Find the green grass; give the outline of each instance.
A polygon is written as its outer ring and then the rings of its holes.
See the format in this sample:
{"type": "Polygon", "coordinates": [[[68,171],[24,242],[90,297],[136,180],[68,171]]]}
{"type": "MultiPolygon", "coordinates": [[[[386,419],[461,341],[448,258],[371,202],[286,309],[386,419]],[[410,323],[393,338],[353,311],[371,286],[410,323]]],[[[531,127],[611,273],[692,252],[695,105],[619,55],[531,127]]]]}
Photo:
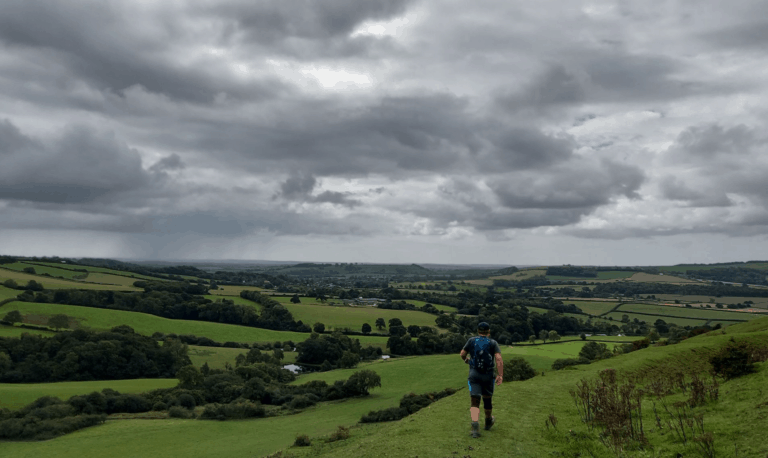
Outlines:
{"type": "Polygon", "coordinates": [[[435,326],[436,316],[424,312],[403,310],[388,310],[365,306],[341,306],[317,305],[310,303],[305,303],[305,299],[302,299],[302,303],[296,304],[291,303],[289,297],[276,297],[275,299],[282,303],[292,314],[295,320],[300,320],[305,323],[311,325],[317,322],[322,322],[329,329],[338,329],[349,328],[353,330],[360,330],[363,324],[367,323],[374,327],[377,318],[383,318],[387,323],[392,318],[400,318],[404,325],[435,326]]]}
{"type": "MultiPolygon", "coordinates": [[[[179,320],[173,320],[136,312],[92,308],[67,305],[29,303],[16,301],[0,307],[0,314],[4,314],[6,310],[18,310],[24,315],[28,314],[46,317],[61,313],[77,320],[82,327],[98,330],[105,330],[123,324],[129,325],[139,334],[150,335],[155,332],[183,334],[190,334],[207,337],[218,342],[268,342],[293,340],[295,342],[303,341],[309,337],[308,333],[287,332],[210,322],[179,320]]],[[[385,345],[387,338],[375,336],[356,336],[363,345],[385,345]]]]}
{"type": "Polygon", "coordinates": [[[685,318],[666,316],[659,316],[643,315],[625,312],[612,312],[604,316],[613,318],[613,323],[620,327],[623,323],[621,322],[622,316],[627,315],[632,322],[635,318],[640,321],[644,321],[651,326],[656,320],[660,319],[664,320],[667,324],[675,324],[679,326],[702,326],[708,321],[707,319],[685,318]]]}
{"type": "MultiPolygon", "coordinates": [[[[128,380],[94,381],[46,383],[34,384],[0,384],[0,408],[17,409],[22,407],[43,396],[54,396],[66,401],[72,396],[90,393],[94,391],[100,391],[106,388],[110,388],[122,393],[138,393],[145,392],[160,388],[169,388],[177,385],[178,379],[134,379],[128,380]]],[[[4,446],[0,443],[0,449],[4,446]]]]}
{"type": "MultiPolygon", "coordinates": [[[[55,267],[61,270],[68,269],[73,269],[86,270],[90,273],[102,273],[130,277],[136,279],[141,279],[158,281],[158,280],[162,281],[163,279],[158,277],[148,276],[132,272],[106,268],[81,265],[71,264],[59,264],[42,262],[40,263],[35,262],[33,266],[43,265],[55,267]]],[[[76,272],[74,273],[78,274],[81,272],[76,272]]]]}
{"type": "Polygon", "coordinates": [[[709,304],[714,307],[715,303],[728,304],[736,304],[751,300],[756,308],[768,308],[768,297],[737,297],[725,296],[721,297],[693,295],[682,295],[658,294],[654,296],[660,300],[668,302],[674,302],[676,299],[682,303],[698,303],[709,304]]]}
{"type": "Polygon", "coordinates": [[[62,269],[49,264],[42,265],[26,263],[27,262],[15,262],[17,263],[5,264],[2,267],[20,272],[25,268],[29,268],[30,267],[35,269],[36,275],[48,274],[52,277],[59,277],[68,279],[72,279],[75,277],[86,277],[88,274],[84,272],[78,272],[62,269]]]}
{"type": "MultiPolygon", "coordinates": [[[[568,392],[581,378],[592,377],[601,369],[637,370],[653,362],[673,358],[685,361],[694,349],[725,344],[731,333],[752,331],[766,339],[767,319],[731,326],[726,334],[713,334],[690,339],[674,346],[655,347],[592,364],[558,372],[549,371],[526,382],[505,383],[495,391],[494,411],[499,423],[476,441],[468,437],[468,403],[466,389],[401,421],[354,427],[350,440],[325,444],[318,438],[329,434],[339,425],[352,425],[370,410],[393,406],[404,393],[432,391],[448,387],[464,387],[467,367],[454,355],[405,358],[360,365],[377,371],[382,376],[382,388],[374,390],[369,397],[322,404],[297,415],[245,421],[155,420],[113,421],[50,441],[0,444],[0,449],[9,456],[35,458],[39,456],[76,457],[118,456],[125,457],[163,456],[172,458],[194,456],[227,457],[259,457],[289,447],[298,433],[314,438],[314,445],[307,449],[290,448],[288,456],[318,456],[343,458],[376,457],[512,456],[518,457],[573,456],[564,452],[568,430],[585,431],[568,392]],[[557,433],[547,433],[543,422],[551,412],[559,419],[557,433]]],[[[722,400],[708,408],[706,424],[717,432],[721,455],[736,442],[745,456],[760,456],[755,447],[764,446],[760,425],[762,412],[754,406],[768,399],[763,387],[768,381],[768,373],[764,363],[758,374],[721,386],[722,400]]],[[[566,344],[503,348],[505,359],[521,352],[537,367],[544,367],[557,357],[572,355],[580,349],[578,341],[566,344]]],[[[688,452],[658,434],[651,437],[659,456],[675,456],[677,452],[688,452]]],[[[354,369],[302,375],[297,384],[316,378],[331,381],[348,378],[354,369]]],[[[652,408],[644,405],[646,427],[653,429],[652,408]]],[[[598,457],[612,456],[595,449],[598,457]]]]}
{"type": "Polygon", "coordinates": [[[584,301],[566,300],[563,304],[573,304],[586,313],[590,315],[601,315],[608,312],[617,306],[619,302],[595,301],[584,301]]]}
{"type": "Polygon", "coordinates": [[[739,267],[757,269],[764,269],[768,270],[768,262],[757,262],[755,263],[738,263],[714,265],[692,265],[660,266],[655,267],[660,271],[667,272],[671,271],[684,272],[688,270],[709,270],[717,268],[735,267],[739,267]]]}
{"type": "Polygon", "coordinates": [[[233,296],[211,295],[206,295],[202,296],[213,301],[214,302],[224,299],[233,301],[235,304],[248,306],[256,308],[258,310],[262,309],[261,305],[252,301],[245,299],[239,296],[233,296]]]}
{"type": "Polygon", "coordinates": [[[16,297],[24,291],[22,291],[8,288],[1,286],[0,287],[0,301],[16,297]]]}
{"type": "Polygon", "coordinates": [[[21,285],[23,285],[32,280],[42,284],[47,289],[80,289],[103,290],[140,291],[140,289],[130,286],[102,285],[79,281],[56,278],[28,274],[0,267],[0,284],[8,279],[12,279],[21,285]]]}
{"type": "Polygon", "coordinates": [[[744,321],[760,317],[766,315],[761,315],[744,312],[726,311],[694,307],[674,306],[657,305],[637,303],[622,304],[616,312],[629,312],[655,314],[710,320],[735,320],[744,321]]]}
{"type": "Polygon", "coordinates": [[[239,296],[241,292],[245,290],[250,291],[255,291],[269,293],[269,291],[262,288],[251,286],[239,286],[223,285],[219,285],[218,289],[214,290],[210,290],[211,295],[224,296],[239,296]]]}
{"type": "MultiPolygon", "coordinates": [[[[0,337],[11,337],[16,338],[20,336],[25,333],[33,334],[38,335],[50,336],[56,334],[52,331],[47,331],[32,329],[28,329],[15,326],[0,325],[0,337]]],[[[2,312],[3,316],[6,312],[2,312]]]]}
{"type": "Polygon", "coordinates": [[[553,281],[584,281],[607,280],[624,279],[632,277],[635,272],[615,271],[598,271],[596,277],[587,277],[565,276],[546,275],[547,279],[553,281]]]}

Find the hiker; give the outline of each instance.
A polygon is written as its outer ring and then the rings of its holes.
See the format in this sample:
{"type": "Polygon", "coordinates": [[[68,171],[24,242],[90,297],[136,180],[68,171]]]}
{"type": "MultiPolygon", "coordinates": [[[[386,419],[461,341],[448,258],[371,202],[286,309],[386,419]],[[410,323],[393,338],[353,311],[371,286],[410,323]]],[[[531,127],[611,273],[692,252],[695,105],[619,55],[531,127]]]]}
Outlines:
{"type": "Polygon", "coordinates": [[[501,385],[503,378],[503,361],[498,343],[490,337],[490,327],[488,323],[482,322],[477,326],[478,336],[470,338],[460,352],[461,359],[470,365],[468,383],[471,400],[470,414],[471,418],[471,433],[473,438],[480,437],[479,426],[480,404],[481,396],[484,405],[485,415],[485,430],[490,430],[495,422],[495,417],[492,416],[492,398],[494,390],[494,364],[497,371],[495,379],[496,385],[501,385]]]}

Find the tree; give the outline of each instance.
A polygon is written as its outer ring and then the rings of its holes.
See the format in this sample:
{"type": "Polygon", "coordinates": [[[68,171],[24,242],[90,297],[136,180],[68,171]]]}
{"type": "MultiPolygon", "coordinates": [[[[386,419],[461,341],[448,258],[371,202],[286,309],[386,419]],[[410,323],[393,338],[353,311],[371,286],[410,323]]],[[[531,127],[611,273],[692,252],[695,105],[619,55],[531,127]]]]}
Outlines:
{"type": "Polygon", "coordinates": [[[187,365],[180,368],[176,373],[176,377],[179,381],[179,386],[186,389],[193,389],[203,384],[204,377],[200,370],[193,365],[187,365]]]}
{"type": "Polygon", "coordinates": [[[534,344],[536,339],[536,335],[530,335],[528,339],[529,343],[534,344]]]}
{"type": "Polygon", "coordinates": [[[322,334],[325,330],[325,326],[323,323],[319,322],[318,322],[313,325],[313,331],[317,333],[322,334]]]}
{"type": "Polygon", "coordinates": [[[445,314],[442,314],[437,316],[435,320],[437,326],[443,329],[447,329],[451,327],[453,325],[453,321],[450,316],[445,314]]]}
{"type": "Polygon", "coordinates": [[[33,267],[25,267],[24,269],[23,267],[23,272],[29,274],[36,274],[35,268],[33,267]]]}
{"type": "Polygon", "coordinates": [[[297,304],[301,302],[300,298],[299,298],[298,294],[295,294],[291,297],[290,302],[296,304],[297,304]]]}
{"type": "Polygon", "coordinates": [[[8,279],[3,282],[3,285],[8,288],[13,289],[17,289],[18,287],[18,285],[16,281],[12,279],[8,279]]]}
{"type": "Polygon", "coordinates": [[[276,360],[281,361],[284,359],[284,353],[282,349],[280,348],[275,348],[273,351],[273,356],[276,360]]]}
{"type": "Polygon", "coordinates": [[[408,333],[407,329],[404,326],[400,325],[396,325],[394,326],[390,326],[389,331],[390,335],[397,336],[402,336],[408,333]]]}
{"type": "Polygon", "coordinates": [[[23,322],[23,318],[21,314],[18,310],[13,310],[9,312],[8,312],[2,320],[13,324],[23,322]]]}
{"type": "Polygon", "coordinates": [[[372,331],[372,327],[368,323],[364,323],[362,326],[362,331],[364,334],[368,334],[372,331]]]}
{"type": "Polygon", "coordinates": [[[559,341],[561,338],[561,336],[554,330],[550,331],[549,330],[548,336],[549,340],[554,341],[559,341]]]}
{"type": "Polygon", "coordinates": [[[369,390],[377,387],[381,387],[381,378],[375,371],[369,370],[363,370],[354,373],[344,384],[344,391],[350,395],[362,395],[364,396],[369,394],[369,390]]]}
{"type": "Polygon", "coordinates": [[[421,328],[417,325],[411,325],[407,327],[407,331],[412,337],[416,338],[421,332],[421,328]]]}
{"type": "Polygon", "coordinates": [[[586,335],[585,333],[581,333],[579,337],[580,337],[582,341],[586,341],[587,336],[586,335]]]}
{"type": "Polygon", "coordinates": [[[62,314],[58,314],[49,318],[48,322],[48,326],[49,326],[57,330],[67,328],[69,327],[69,316],[62,314]]]}
{"type": "Polygon", "coordinates": [[[549,337],[549,333],[545,330],[541,330],[539,334],[539,339],[541,339],[545,344],[549,337]]]}
{"type": "Polygon", "coordinates": [[[394,326],[403,326],[403,325],[402,321],[398,318],[393,318],[387,321],[390,328],[394,326]]]}
{"type": "Polygon", "coordinates": [[[528,361],[521,357],[515,357],[504,363],[504,369],[503,378],[504,382],[521,381],[529,379],[535,376],[536,372],[532,367],[528,361]]]}
{"type": "Polygon", "coordinates": [[[378,330],[382,330],[382,329],[386,328],[386,324],[383,318],[377,318],[375,322],[375,326],[376,326],[378,330]]]}

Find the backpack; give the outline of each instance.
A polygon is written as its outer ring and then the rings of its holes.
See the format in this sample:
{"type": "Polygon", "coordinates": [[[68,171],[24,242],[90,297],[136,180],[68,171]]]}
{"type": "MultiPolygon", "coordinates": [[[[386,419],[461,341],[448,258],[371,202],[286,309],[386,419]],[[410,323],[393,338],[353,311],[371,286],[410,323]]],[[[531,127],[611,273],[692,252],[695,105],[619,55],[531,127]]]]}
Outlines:
{"type": "Polygon", "coordinates": [[[474,337],[472,357],[470,361],[470,367],[481,373],[487,373],[492,372],[495,366],[494,361],[494,354],[492,351],[491,339],[484,336],[474,337]]]}

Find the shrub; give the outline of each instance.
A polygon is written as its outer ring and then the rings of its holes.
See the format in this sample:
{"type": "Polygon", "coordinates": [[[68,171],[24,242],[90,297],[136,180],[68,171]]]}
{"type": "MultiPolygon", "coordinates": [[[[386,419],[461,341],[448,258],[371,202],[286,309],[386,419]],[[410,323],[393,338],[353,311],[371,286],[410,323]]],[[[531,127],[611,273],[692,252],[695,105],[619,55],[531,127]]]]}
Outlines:
{"type": "Polygon", "coordinates": [[[563,358],[555,360],[552,366],[552,370],[560,370],[569,367],[582,364],[590,364],[590,361],[584,358],[563,358]]]}
{"type": "Polygon", "coordinates": [[[516,381],[521,381],[529,379],[535,376],[536,372],[532,367],[528,361],[521,357],[515,357],[504,363],[504,369],[503,378],[505,382],[516,381]]]}
{"type": "Polygon", "coordinates": [[[176,418],[184,418],[184,419],[192,417],[192,413],[188,410],[182,407],[178,406],[174,406],[169,409],[168,413],[169,417],[176,418]]]}
{"type": "Polygon", "coordinates": [[[306,435],[298,435],[295,440],[294,445],[295,446],[310,446],[311,442],[310,438],[306,435]]]}
{"type": "Polygon", "coordinates": [[[749,344],[745,342],[736,342],[732,339],[727,346],[723,348],[717,353],[710,358],[714,373],[728,380],[755,372],[755,368],[752,356],[752,351],[749,344]]]}
{"type": "Polygon", "coordinates": [[[190,410],[194,409],[196,406],[195,398],[190,395],[185,393],[185,394],[180,395],[178,399],[178,402],[180,406],[190,410]]]}
{"type": "Polygon", "coordinates": [[[266,411],[260,404],[245,400],[240,400],[227,404],[208,404],[199,418],[206,419],[214,419],[222,421],[229,419],[240,419],[262,417],[266,416],[266,411]]]}
{"type": "Polygon", "coordinates": [[[308,407],[315,405],[316,402],[311,399],[305,395],[296,395],[288,404],[288,406],[293,409],[300,409],[308,407]]]}
{"type": "Polygon", "coordinates": [[[328,438],[328,442],[332,442],[349,439],[350,433],[349,428],[343,426],[339,426],[336,432],[332,433],[330,437],[328,438]]]}
{"type": "Polygon", "coordinates": [[[155,403],[152,408],[152,411],[164,411],[168,409],[167,405],[163,402],[161,401],[159,401],[155,403]]]}

